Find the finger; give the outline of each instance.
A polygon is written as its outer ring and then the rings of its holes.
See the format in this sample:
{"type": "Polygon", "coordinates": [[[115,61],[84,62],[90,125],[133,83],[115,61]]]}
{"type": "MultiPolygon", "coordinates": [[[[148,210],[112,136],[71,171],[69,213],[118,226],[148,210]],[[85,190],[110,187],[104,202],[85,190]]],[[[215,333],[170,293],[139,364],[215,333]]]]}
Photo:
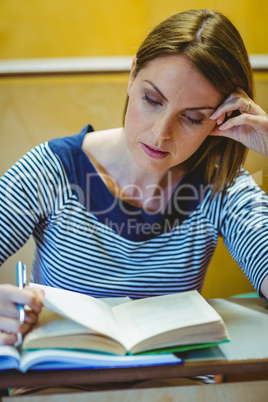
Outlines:
{"type": "Polygon", "coordinates": [[[4,301],[0,301],[0,315],[2,315],[13,318],[17,318],[18,316],[18,310],[16,304],[14,304],[8,301],[2,302],[4,301]]]}
{"type": "MultiPolygon", "coordinates": [[[[44,296],[44,294],[41,294],[40,291],[34,290],[30,290],[29,292],[30,298],[30,302],[25,304],[31,307],[32,310],[38,314],[41,310],[43,306],[42,299],[44,296]]],[[[44,293],[43,290],[42,292],[44,293]]]]}
{"type": "Polygon", "coordinates": [[[25,318],[24,322],[28,324],[35,324],[38,320],[38,314],[34,312],[31,310],[25,310],[25,318]]]}
{"type": "Polygon", "coordinates": [[[226,114],[224,113],[220,115],[219,116],[217,119],[217,125],[221,125],[224,121],[226,117],[226,114]]]}
{"type": "Polygon", "coordinates": [[[229,116],[235,111],[239,110],[241,114],[243,112],[241,111],[244,106],[245,110],[247,109],[248,103],[242,105],[237,99],[231,99],[227,102],[225,102],[220,105],[217,109],[210,117],[210,119],[215,120],[217,120],[218,125],[222,124],[222,123],[225,118],[226,114],[229,116]]]}
{"type": "Polygon", "coordinates": [[[14,345],[17,341],[17,335],[13,333],[9,333],[0,331],[0,345],[14,345]]]}
{"type": "Polygon", "coordinates": [[[37,297],[38,298],[41,300],[45,297],[45,293],[43,289],[35,287],[31,287],[27,286],[26,288],[25,286],[25,290],[29,290],[33,292],[37,297]]]}
{"type": "Polygon", "coordinates": [[[43,297],[41,292],[39,292],[30,288],[24,289],[20,289],[17,287],[10,285],[5,285],[6,300],[17,304],[27,305],[31,307],[37,313],[41,311],[42,306],[42,302],[41,297],[43,297]]]}
{"type": "Polygon", "coordinates": [[[34,313],[31,311],[27,311],[24,323],[20,324],[19,320],[8,317],[2,316],[0,320],[0,326],[1,330],[9,333],[13,333],[15,334],[19,332],[23,333],[27,332],[32,325],[36,323],[38,319],[38,315],[34,313]]]}
{"type": "Polygon", "coordinates": [[[8,317],[4,316],[1,316],[0,319],[0,328],[1,330],[13,333],[18,333],[20,328],[20,324],[18,319],[8,317]]]}
{"type": "MultiPolygon", "coordinates": [[[[7,305],[1,304],[0,312],[0,316],[2,316],[13,319],[18,319],[19,317],[19,315],[18,310],[16,305],[8,303],[10,304],[7,305]]],[[[35,323],[37,321],[38,317],[38,312],[33,311],[30,307],[26,305],[25,308],[25,322],[31,323],[35,323]]]]}
{"type": "Polygon", "coordinates": [[[238,89],[230,94],[219,106],[210,117],[212,119],[217,121],[217,124],[221,124],[223,122],[222,118],[226,113],[229,117],[234,111],[239,110],[242,114],[246,111],[255,114],[259,114],[260,109],[249,97],[242,89],[238,88],[238,89]],[[218,121],[221,118],[222,121],[218,121]]]}
{"type": "Polygon", "coordinates": [[[235,117],[228,120],[220,126],[217,128],[221,131],[229,130],[230,129],[237,126],[246,125],[252,125],[252,122],[254,122],[254,117],[250,115],[246,114],[242,114],[240,115],[235,117]]]}
{"type": "Polygon", "coordinates": [[[30,328],[32,327],[33,323],[29,323],[31,324],[25,322],[24,323],[20,325],[18,333],[19,331],[21,334],[25,334],[25,333],[29,332],[30,328]]]}
{"type": "Polygon", "coordinates": [[[24,289],[20,289],[12,285],[1,285],[0,300],[0,344],[13,344],[17,342],[17,332],[25,333],[28,332],[31,327],[38,320],[38,314],[41,310],[42,306],[41,298],[45,295],[42,290],[24,289]],[[19,324],[17,304],[21,304],[25,305],[25,321],[23,324],[19,324]]]}

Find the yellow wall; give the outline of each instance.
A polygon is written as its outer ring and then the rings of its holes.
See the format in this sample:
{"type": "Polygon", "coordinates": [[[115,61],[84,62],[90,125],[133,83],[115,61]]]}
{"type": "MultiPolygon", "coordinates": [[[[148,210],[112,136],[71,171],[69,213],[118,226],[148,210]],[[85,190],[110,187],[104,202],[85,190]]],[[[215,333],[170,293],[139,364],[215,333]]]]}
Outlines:
{"type": "Polygon", "coordinates": [[[184,0],[101,0],[97,1],[91,0],[0,0],[0,59],[19,58],[59,57],[110,55],[133,55],[145,33],[161,20],[176,12],[191,8],[203,8],[214,9],[222,12],[230,18],[242,34],[249,53],[268,53],[268,0],[184,0]]]}

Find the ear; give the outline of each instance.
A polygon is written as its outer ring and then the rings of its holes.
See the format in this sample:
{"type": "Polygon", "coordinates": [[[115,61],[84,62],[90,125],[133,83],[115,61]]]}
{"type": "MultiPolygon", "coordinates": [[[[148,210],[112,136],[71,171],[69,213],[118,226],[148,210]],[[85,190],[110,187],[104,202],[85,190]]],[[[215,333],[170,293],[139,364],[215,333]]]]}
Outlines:
{"type": "Polygon", "coordinates": [[[215,126],[210,133],[209,136],[222,136],[222,133],[219,129],[219,127],[216,123],[215,126]]]}
{"type": "Polygon", "coordinates": [[[129,95],[131,87],[134,81],[134,74],[136,66],[136,56],[135,56],[132,62],[132,64],[130,72],[129,80],[127,90],[128,95],[129,95]]]}

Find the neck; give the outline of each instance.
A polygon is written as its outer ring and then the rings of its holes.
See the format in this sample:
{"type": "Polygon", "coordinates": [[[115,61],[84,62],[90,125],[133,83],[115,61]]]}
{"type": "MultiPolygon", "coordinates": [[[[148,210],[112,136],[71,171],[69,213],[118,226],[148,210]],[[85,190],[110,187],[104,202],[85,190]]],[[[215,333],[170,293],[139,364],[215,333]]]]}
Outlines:
{"type": "Polygon", "coordinates": [[[118,198],[122,198],[128,202],[142,208],[159,212],[164,212],[166,206],[174,191],[183,177],[185,172],[179,167],[162,172],[149,172],[137,165],[126,145],[124,139],[122,142],[121,155],[125,155],[121,159],[120,166],[114,179],[118,185],[117,194],[118,198]]]}

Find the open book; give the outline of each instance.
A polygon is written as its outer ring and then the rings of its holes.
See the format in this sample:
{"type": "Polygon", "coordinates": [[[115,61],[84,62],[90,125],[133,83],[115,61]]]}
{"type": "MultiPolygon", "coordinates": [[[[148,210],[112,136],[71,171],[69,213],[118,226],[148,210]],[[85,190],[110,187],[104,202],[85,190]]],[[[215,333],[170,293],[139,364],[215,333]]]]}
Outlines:
{"type": "Polygon", "coordinates": [[[43,300],[44,307],[39,317],[38,322],[25,337],[22,345],[24,350],[51,348],[62,349],[76,349],[122,355],[153,352],[161,350],[170,351],[185,350],[189,348],[219,343],[228,339],[227,330],[221,317],[205,300],[197,291],[193,291],[175,294],[153,297],[131,301],[112,307],[99,299],[74,292],[38,285],[31,285],[43,288],[46,296],[43,300]]]}

